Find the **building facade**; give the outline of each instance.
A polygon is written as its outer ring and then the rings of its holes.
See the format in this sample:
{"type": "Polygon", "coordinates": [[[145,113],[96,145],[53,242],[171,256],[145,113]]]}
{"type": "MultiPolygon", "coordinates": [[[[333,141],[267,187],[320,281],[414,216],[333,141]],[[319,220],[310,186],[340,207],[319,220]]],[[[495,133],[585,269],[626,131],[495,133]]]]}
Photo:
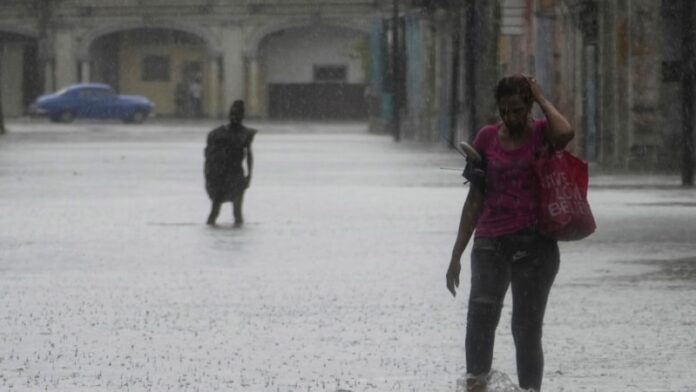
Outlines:
{"type": "Polygon", "coordinates": [[[233,100],[245,98],[250,116],[282,118],[299,116],[313,118],[352,118],[365,116],[364,94],[369,60],[366,51],[371,21],[389,11],[387,2],[356,0],[330,0],[310,2],[267,0],[244,1],[176,0],[165,2],[153,0],[126,0],[115,2],[87,0],[5,0],[0,3],[1,90],[6,116],[21,116],[31,101],[41,93],[56,91],[75,82],[104,82],[112,84],[120,93],[146,95],[156,103],[156,114],[163,116],[223,116],[233,100]]]}
{"type": "Polygon", "coordinates": [[[538,0],[534,5],[536,37],[532,72],[542,76],[548,93],[570,117],[578,131],[574,146],[575,150],[589,161],[607,168],[635,170],[657,170],[676,171],[679,167],[683,134],[681,69],[682,41],[684,29],[694,28],[687,21],[696,21],[696,15],[681,15],[684,1],[664,0],[538,0]]]}
{"type": "Polygon", "coordinates": [[[683,87],[683,70],[693,69],[693,60],[685,61],[684,38],[696,16],[687,14],[684,0],[319,0],[313,2],[294,0],[122,0],[113,4],[91,0],[3,0],[0,4],[0,92],[6,116],[21,116],[35,97],[79,81],[108,82],[121,93],[147,95],[157,104],[156,115],[221,117],[234,99],[246,99],[249,115],[264,118],[369,118],[372,131],[393,133],[402,138],[455,145],[462,140],[471,140],[479,127],[497,117],[491,91],[499,76],[514,73],[534,74],[550,97],[572,122],[577,136],[570,148],[589,161],[607,168],[677,170],[685,140],[684,94],[693,89],[683,87]],[[401,6],[395,18],[393,6],[401,6]]]}
{"type": "Polygon", "coordinates": [[[524,72],[535,74],[549,96],[574,125],[577,135],[571,148],[585,159],[607,169],[634,170],[678,171],[682,160],[683,129],[681,70],[684,30],[693,28],[688,21],[696,21],[696,15],[683,15],[684,0],[505,0],[508,4],[517,2],[522,28],[505,36],[504,30],[501,39],[510,41],[515,33],[520,43],[518,51],[500,50],[500,65],[514,64],[511,58],[522,58],[516,66],[500,69],[504,72],[524,72]]]}
{"type": "Polygon", "coordinates": [[[684,61],[684,33],[691,29],[696,16],[685,14],[683,0],[530,0],[466,1],[428,0],[420,2],[421,8],[407,11],[401,16],[404,41],[401,56],[405,70],[395,89],[392,82],[385,83],[387,93],[405,91],[399,111],[401,135],[406,138],[442,142],[455,146],[461,140],[471,140],[480,126],[497,118],[491,92],[499,76],[517,73],[534,74],[547,95],[568,118],[576,129],[576,137],[570,148],[590,162],[607,169],[677,171],[683,163],[683,145],[690,143],[681,130],[685,127],[684,104],[683,70],[692,69],[684,61]]]}
{"type": "Polygon", "coordinates": [[[462,1],[444,0],[424,0],[410,2],[414,7],[403,11],[399,18],[398,41],[395,45],[391,38],[394,22],[383,23],[384,42],[379,56],[384,59],[384,77],[373,87],[383,93],[383,103],[390,109],[381,111],[383,122],[374,128],[396,133],[396,137],[444,144],[455,146],[459,141],[472,139],[482,123],[494,120],[496,111],[492,91],[498,76],[498,43],[500,20],[500,5],[497,1],[475,0],[462,1]],[[400,118],[398,130],[390,124],[397,112],[400,118]],[[396,72],[392,66],[393,58],[398,58],[399,67],[396,72]],[[402,95],[394,100],[394,95],[402,95]],[[392,109],[395,104],[399,110],[392,109]]]}

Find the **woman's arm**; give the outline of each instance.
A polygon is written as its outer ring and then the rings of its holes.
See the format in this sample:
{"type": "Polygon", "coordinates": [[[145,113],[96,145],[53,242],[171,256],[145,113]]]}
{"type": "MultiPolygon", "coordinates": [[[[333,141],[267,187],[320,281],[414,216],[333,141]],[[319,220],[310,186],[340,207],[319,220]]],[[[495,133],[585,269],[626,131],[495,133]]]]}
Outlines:
{"type": "Polygon", "coordinates": [[[478,218],[483,207],[484,194],[482,189],[472,184],[463,207],[457,236],[452,253],[451,259],[446,276],[447,288],[456,297],[456,289],[459,285],[459,277],[461,269],[461,257],[465,249],[469,242],[475,228],[478,218]]]}
{"type": "Polygon", "coordinates": [[[541,88],[533,77],[526,77],[531,89],[534,100],[537,102],[547,119],[548,123],[545,134],[546,138],[555,148],[560,149],[564,148],[574,137],[574,131],[568,121],[549,100],[546,99],[541,88]]]}
{"type": "Polygon", "coordinates": [[[248,188],[250,184],[252,178],[253,172],[254,160],[252,148],[252,144],[254,140],[255,135],[257,131],[253,129],[244,128],[245,132],[248,132],[246,142],[246,152],[247,174],[246,178],[247,188],[248,188]]]}
{"type": "Polygon", "coordinates": [[[252,148],[250,143],[247,148],[246,160],[247,164],[247,176],[246,180],[247,184],[247,187],[249,187],[252,177],[253,171],[253,164],[254,162],[252,148]]]}

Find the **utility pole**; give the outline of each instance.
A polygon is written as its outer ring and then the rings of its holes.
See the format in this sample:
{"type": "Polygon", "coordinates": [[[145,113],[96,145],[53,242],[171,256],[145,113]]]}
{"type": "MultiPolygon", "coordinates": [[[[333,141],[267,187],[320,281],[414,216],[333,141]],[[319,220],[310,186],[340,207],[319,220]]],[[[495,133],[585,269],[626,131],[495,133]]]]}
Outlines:
{"type": "Polygon", "coordinates": [[[398,142],[401,138],[401,127],[400,110],[402,99],[401,82],[400,49],[399,26],[399,0],[393,0],[392,31],[392,62],[392,104],[392,128],[394,140],[398,142]]]}
{"type": "Polygon", "coordinates": [[[59,5],[62,0],[34,0],[31,2],[27,2],[27,7],[30,7],[31,11],[36,13],[38,24],[38,55],[39,77],[41,92],[45,93],[56,89],[55,76],[53,69],[49,74],[46,73],[49,62],[52,55],[50,47],[51,41],[49,28],[54,15],[55,8],[59,5]]]}
{"type": "Polygon", "coordinates": [[[477,109],[477,73],[476,60],[479,56],[478,39],[479,27],[478,23],[477,6],[476,0],[469,0],[465,3],[466,21],[466,29],[465,54],[465,72],[466,78],[465,82],[466,90],[465,94],[467,103],[468,115],[468,122],[467,126],[469,127],[470,137],[473,138],[474,132],[480,124],[477,109]]]}
{"type": "Polygon", "coordinates": [[[452,67],[451,76],[450,119],[450,138],[449,136],[450,147],[454,147],[457,142],[457,134],[460,103],[459,91],[460,83],[460,56],[461,34],[461,6],[458,4],[451,4],[451,14],[453,19],[452,32],[452,67]]]}
{"type": "Polygon", "coordinates": [[[682,176],[682,185],[691,188],[694,184],[694,93],[694,45],[693,43],[696,35],[692,23],[692,18],[694,14],[694,4],[693,0],[683,0],[682,5],[682,21],[681,25],[682,31],[682,73],[681,77],[682,83],[682,164],[681,172],[682,176]]]}
{"type": "Polygon", "coordinates": [[[464,57],[464,84],[462,113],[464,118],[462,128],[467,130],[469,141],[473,140],[479,127],[484,124],[492,121],[497,111],[495,100],[491,91],[498,81],[498,68],[497,64],[498,42],[500,34],[500,2],[484,0],[462,0],[462,4],[464,15],[461,22],[465,23],[463,43],[464,57]]]}
{"type": "Polygon", "coordinates": [[[3,90],[2,86],[3,74],[2,64],[4,55],[4,42],[2,38],[0,38],[0,135],[5,134],[6,132],[5,124],[4,119],[4,115],[2,101],[2,95],[3,90]]]}

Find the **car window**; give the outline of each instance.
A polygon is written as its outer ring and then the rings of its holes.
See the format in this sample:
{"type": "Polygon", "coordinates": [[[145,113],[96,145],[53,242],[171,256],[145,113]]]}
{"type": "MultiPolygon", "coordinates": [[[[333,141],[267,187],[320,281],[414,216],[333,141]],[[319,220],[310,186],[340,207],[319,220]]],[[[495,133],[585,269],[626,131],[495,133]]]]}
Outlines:
{"type": "Polygon", "coordinates": [[[116,95],[116,94],[113,90],[109,89],[103,89],[99,88],[101,89],[94,89],[92,94],[96,97],[104,98],[107,97],[112,97],[116,95]]]}
{"type": "Polygon", "coordinates": [[[113,90],[102,88],[85,88],[77,91],[76,93],[78,97],[83,98],[88,98],[92,99],[101,98],[105,98],[115,96],[115,92],[113,90]]]}

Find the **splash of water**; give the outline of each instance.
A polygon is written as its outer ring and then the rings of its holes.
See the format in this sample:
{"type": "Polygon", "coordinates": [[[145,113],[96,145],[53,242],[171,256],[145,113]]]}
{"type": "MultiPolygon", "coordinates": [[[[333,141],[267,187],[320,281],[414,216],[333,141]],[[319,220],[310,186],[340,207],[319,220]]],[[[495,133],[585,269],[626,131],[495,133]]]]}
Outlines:
{"type": "MultiPolygon", "coordinates": [[[[487,377],[487,387],[481,391],[490,392],[524,392],[511,380],[509,376],[502,372],[496,370],[492,370],[487,377]]],[[[456,392],[467,392],[467,382],[465,377],[457,380],[456,392]]]]}

